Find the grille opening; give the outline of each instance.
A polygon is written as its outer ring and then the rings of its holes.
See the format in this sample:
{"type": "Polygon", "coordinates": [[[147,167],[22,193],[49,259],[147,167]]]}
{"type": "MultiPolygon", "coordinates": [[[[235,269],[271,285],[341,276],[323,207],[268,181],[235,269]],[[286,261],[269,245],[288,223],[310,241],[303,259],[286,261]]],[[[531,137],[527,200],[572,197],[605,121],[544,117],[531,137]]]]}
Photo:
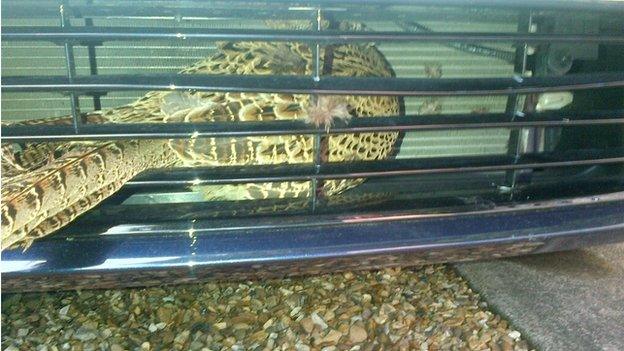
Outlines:
{"type": "Polygon", "coordinates": [[[34,146],[94,139],[125,141],[175,139],[173,151],[183,154],[196,147],[187,164],[161,165],[129,178],[122,188],[61,231],[60,236],[96,234],[132,223],[170,223],[194,220],[231,220],[288,215],[316,215],[403,211],[439,213],[483,210],[497,206],[622,191],[624,180],[624,83],[622,61],[624,37],[620,19],[608,13],[564,14],[551,10],[390,5],[361,6],[316,4],[312,10],[284,3],[256,4],[248,8],[219,2],[170,5],[146,0],[139,6],[130,2],[72,2],[64,8],[64,27],[60,27],[57,1],[40,2],[36,16],[27,10],[33,2],[3,2],[2,85],[3,146],[12,144],[17,154],[34,146]],[[156,123],[135,110],[130,119],[109,123],[98,112],[132,103],[151,89],[189,95],[189,86],[204,94],[216,89],[236,96],[246,88],[248,101],[273,89],[297,94],[308,102],[312,89],[342,98],[365,93],[359,100],[397,99],[396,109],[389,108],[368,118],[354,117],[348,122],[336,121],[328,134],[321,128],[287,120],[232,123],[227,120],[204,124],[199,120],[172,119],[173,123],[156,123]],[[309,56],[295,77],[270,67],[279,77],[207,77],[174,74],[199,60],[232,49],[221,45],[224,36],[233,35],[232,43],[243,42],[255,33],[268,42],[278,38],[280,43],[303,42],[309,56]],[[344,46],[343,38],[318,38],[319,52],[314,41],[297,35],[320,35],[334,31],[371,36],[357,44],[373,43],[385,60],[393,77],[371,80],[337,76],[334,70],[323,72],[328,59],[345,64],[348,59],[324,56],[328,49],[344,46]],[[359,151],[358,142],[371,143],[364,137],[354,141],[343,137],[354,133],[397,134],[379,161],[361,155],[378,151],[375,146],[359,151]],[[271,197],[248,191],[238,197],[222,198],[237,192],[236,184],[262,184],[281,189],[280,184],[295,183],[302,187],[293,194],[288,185],[271,197]],[[257,153],[262,143],[265,139],[268,162],[226,162],[221,156],[235,158],[251,148],[257,153]],[[211,148],[210,142],[228,150],[207,161],[202,152],[211,148]],[[60,124],[32,124],[33,119],[56,117],[66,118],[60,124]],[[283,156],[288,147],[303,149],[304,157],[283,156]],[[332,157],[332,152],[351,142],[350,153],[332,157]],[[341,177],[367,180],[340,186],[341,177]],[[322,193],[329,184],[334,184],[337,194],[322,193]],[[322,18],[320,31],[313,32],[318,13],[322,18]],[[221,194],[206,202],[203,191],[221,194]],[[292,33],[294,39],[280,39],[280,33],[292,33]],[[68,77],[67,56],[74,60],[68,77]],[[365,94],[371,89],[379,96],[373,98],[365,94]],[[205,33],[223,36],[216,41],[205,33]],[[320,84],[309,79],[318,73],[320,84]],[[240,19],[253,13],[254,19],[240,19]]]}

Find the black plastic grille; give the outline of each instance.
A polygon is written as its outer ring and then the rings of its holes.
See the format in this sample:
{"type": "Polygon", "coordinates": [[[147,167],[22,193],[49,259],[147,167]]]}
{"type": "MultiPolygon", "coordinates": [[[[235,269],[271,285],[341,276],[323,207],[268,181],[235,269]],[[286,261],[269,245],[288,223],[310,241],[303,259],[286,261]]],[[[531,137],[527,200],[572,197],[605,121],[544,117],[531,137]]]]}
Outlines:
{"type": "MultiPolygon", "coordinates": [[[[128,183],[127,187],[297,180],[318,181],[326,179],[393,176],[427,174],[508,171],[507,186],[515,187],[519,170],[624,163],[623,147],[582,150],[571,152],[557,150],[546,153],[523,153],[518,148],[518,134],[521,128],[594,126],[611,125],[620,129],[624,123],[624,106],[574,111],[516,113],[519,95],[558,91],[585,91],[624,87],[624,70],[617,71],[524,77],[520,74],[526,67],[528,44],[563,43],[613,45],[624,45],[624,33],[532,33],[528,31],[533,12],[530,6],[540,7],[537,2],[525,2],[525,6],[516,5],[527,23],[519,26],[526,32],[510,33],[433,32],[382,32],[300,31],[221,29],[183,29],[140,27],[116,27],[70,26],[72,17],[109,16],[171,16],[178,18],[195,15],[207,15],[243,18],[253,13],[257,18],[282,19],[319,19],[326,15],[336,19],[363,20],[381,14],[379,18],[406,20],[400,13],[369,11],[350,6],[348,2],[310,1],[303,4],[269,0],[259,7],[273,6],[278,9],[265,12],[236,7],[228,10],[229,4],[192,10],[190,1],[180,8],[121,5],[117,6],[93,6],[60,4],[58,14],[61,26],[3,27],[2,39],[6,41],[47,41],[64,47],[67,70],[67,76],[2,76],[2,92],[54,92],[67,93],[71,102],[73,125],[3,126],[2,139],[11,142],[155,138],[218,137],[300,134],[315,134],[315,164],[266,166],[218,169],[169,170],[149,173],[128,183]],[[508,156],[445,157],[422,160],[392,160],[377,162],[353,162],[346,164],[325,164],[321,161],[320,139],[327,132],[295,121],[290,122],[183,124],[92,124],[83,122],[78,97],[82,95],[99,95],[112,91],[167,90],[190,90],[228,92],[274,92],[307,94],[430,96],[508,95],[508,104],[506,113],[476,113],[464,115],[427,115],[356,119],[347,124],[337,124],[329,133],[487,128],[506,128],[512,130],[508,156]],[[164,40],[293,41],[309,43],[316,54],[315,72],[310,77],[260,76],[113,75],[76,75],[73,47],[95,45],[105,40],[164,40]],[[323,76],[319,62],[320,46],[332,44],[371,41],[465,43],[516,42],[516,76],[505,78],[445,78],[439,79],[401,78],[356,78],[323,76]],[[342,5],[347,11],[335,11],[342,5]]],[[[5,12],[26,17],[31,14],[17,3],[2,4],[5,12]]],[[[597,1],[595,7],[607,14],[618,6],[597,1]]],[[[552,7],[590,6],[575,1],[565,6],[553,1],[552,7]]],[[[483,6],[501,7],[503,2],[481,2],[483,6]]],[[[462,2],[449,2],[445,5],[457,5],[462,2]]]]}

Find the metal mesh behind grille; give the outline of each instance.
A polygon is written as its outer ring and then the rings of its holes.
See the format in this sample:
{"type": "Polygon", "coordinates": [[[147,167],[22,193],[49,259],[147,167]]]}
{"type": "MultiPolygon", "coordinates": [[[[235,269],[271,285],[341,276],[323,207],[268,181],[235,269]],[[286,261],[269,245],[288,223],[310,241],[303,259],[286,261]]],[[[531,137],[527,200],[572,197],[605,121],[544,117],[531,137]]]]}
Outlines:
{"type": "MultiPolygon", "coordinates": [[[[442,66],[443,77],[454,78],[487,77],[508,77],[514,73],[514,64],[497,59],[462,52],[438,43],[380,43],[378,46],[399,77],[426,78],[425,67],[433,64],[442,66]]],[[[170,41],[107,42],[95,48],[99,74],[142,74],[170,72],[174,73],[216,52],[214,43],[181,43],[172,47],[170,41]]],[[[404,137],[399,156],[403,158],[416,157],[491,154],[504,154],[507,150],[509,130],[498,130],[446,131],[432,131],[424,133],[410,133],[404,137]]],[[[3,42],[2,75],[63,75],[65,71],[65,57],[61,47],[44,42],[3,42]]],[[[41,93],[2,93],[4,120],[19,120],[69,115],[71,111],[68,99],[57,94],[41,93]]],[[[267,28],[262,20],[228,21],[205,18],[176,19],[150,18],[122,18],[112,16],[105,18],[95,18],[93,26],[112,27],[122,26],[141,27],[201,28],[267,28]]],[[[480,22],[461,20],[464,10],[455,8],[445,13],[445,18],[420,22],[435,31],[460,32],[513,32],[517,30],[515,15],[508,11],[498,11],[488,16],[487,21],[480,22]],[[444,20],[450,17],[457,18],[452,23],[444,20]]],[[[439,97],[440,113],[449,114],[465,114],[475,110],[486,110],[492,113],[505,112],[507,96],[484,96],[480,97],[439,97]]],[[[112,92],[100,98],[102,108],[116,107],[132,102],[145,92],[112,92]]],[[[77,74],[86,75],[90,73],[89,54],[87,48],[78,46],[74,49],[77,74]]],[[[36,26],[57,25],[58,19],[15,19],[7,18],[4,26],[36,26]]],[[[406,114],[419,114],[428,97],[411,97],[405,99],[406,114]]],[[[375,32],[401,30],[396,24],[386,21],[366,21],[367,26],[375,32]]],[[[80,99],[80,106],[85,110],[93,110],[93,100],[87,96],[80,99]]],[[[514,48],[509,44],[495,44],[490,46],[511,52],[514,48]]],[[[437,9],[424,7],[417,10],[424,16],[437,9]]],[[[72,26],[84,26],[84,19],[72,19],[72,26]]]]}

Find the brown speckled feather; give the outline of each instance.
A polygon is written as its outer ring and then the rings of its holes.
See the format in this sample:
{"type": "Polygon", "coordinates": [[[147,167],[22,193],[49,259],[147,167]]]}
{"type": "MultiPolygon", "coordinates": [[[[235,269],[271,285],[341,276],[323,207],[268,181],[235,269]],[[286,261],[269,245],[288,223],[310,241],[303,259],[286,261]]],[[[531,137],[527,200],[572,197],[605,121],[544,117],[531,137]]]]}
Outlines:
{"type": "Polygon", "coordinates": [[[165,142],[157,140],[140,140],[142,141],[102,142],[75,146],[67,154],[30,173],[25,177],[16,178],[2,185],[2,248],[18,243],[28,245],[34,239],[47,234],[69,222],[78,215],[88,210],[115,191],[128,180],[144,169],[169,166],[174,158],[171,151],[165,142]]]}

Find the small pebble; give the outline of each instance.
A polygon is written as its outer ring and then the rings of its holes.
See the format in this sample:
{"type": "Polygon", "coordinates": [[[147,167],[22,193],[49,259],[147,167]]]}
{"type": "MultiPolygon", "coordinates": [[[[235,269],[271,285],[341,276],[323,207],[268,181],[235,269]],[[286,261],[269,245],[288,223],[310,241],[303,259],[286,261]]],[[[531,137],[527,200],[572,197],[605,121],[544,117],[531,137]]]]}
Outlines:
{"type": "Polygon", "coordinates": [[[352,325],[350,328],[349,335],[350,341],[353,343],[359,343],[365,341],[367,338],[367,333],[365,329],[361,326],[357,325],[352,325]]]}
{"type": "Polygon", "coordinates": [[[323,330],[327,329],[328,327],[328,326],[322,318],[315,312],[314,311],[311,315],[312,322],[317,325],[323,330]]]}
{"type": "Polygon", "coordinates": [[[519,340],[521,336],[521,333],[517,331],[516,332],[515,330],[508,333],[509,337],[513,338],[515,340],[519,340]]]}
{"type": "Polygon", "coordinates": [[[73,333],[72,337],[76,339],[85,342],[83,341],[88,341],[96,339],[98,336],[96,332],[94,330],[81,326],[73,333]]]}
{"type": "Polygon", "coordinates": [[[71,305],[69,305],[62,307],[59,311],[59,315],[62,316],[66,316],[68,313],[70,306],[71,305]]]}

